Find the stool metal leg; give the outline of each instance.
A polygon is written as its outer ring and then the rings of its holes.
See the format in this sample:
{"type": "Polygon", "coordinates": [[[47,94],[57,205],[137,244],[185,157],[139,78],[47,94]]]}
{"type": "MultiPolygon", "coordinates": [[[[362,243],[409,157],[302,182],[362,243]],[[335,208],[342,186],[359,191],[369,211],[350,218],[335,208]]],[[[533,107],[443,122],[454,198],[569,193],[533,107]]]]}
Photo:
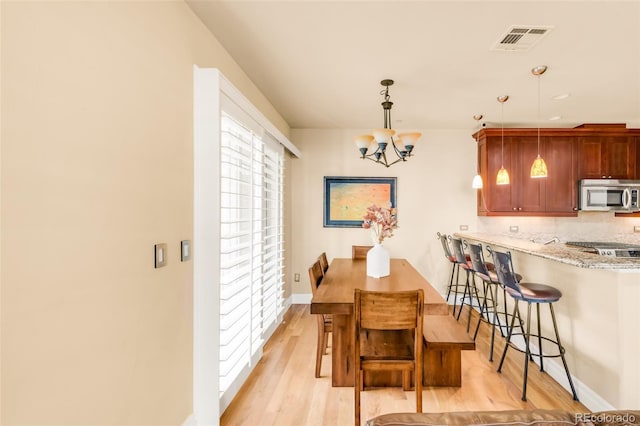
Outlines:
{"type": "Polygon", "coordinates": [[[560,354],[565,370],[571,390],[572,390],[573,400],[579,401],[570,373],[568,367],[564,354],[565,352],[564,347],[562,346],[558,330],[555,314],[552,303],[549,303],[550,310],[556,338],[560,352],[560,354]]]}
{"type": "Polygon", "coordinates": [[[449,300],[449,299],[452,292],[455,268],[457,264],[453,263],[451,263],[452,267],[451,268],[451,274],[449,284],[447,289],[447,293],[446,300],[448,304],[449,300]]]}
{"type": "MultiPolygon", "coordinates": [[[[481,308],[481,315],[483,307],[487,315],[487,322],[489,322],[489,307],[487,301],[490,301],[491,305],[491,310],[493,315],[491,323],[492,327],[491,335],[490,348],[489,361],[493,363],[493,352],[495,340],[495,329],[497,325],[502,332],[502,325],[497,312],[497,296],[494,292],[494,283],[482,281],[485,285],[485,293],[482,307],[481,308]]],[[[474,342],[477,337],[479,330],[481,319],[479,317],[474,334],[474,342]]]]}
{"type": "Polygon", "coordinates": [[[460,319],[461,312],[464,305],[467,294],[467,290],[470,289],[469,284],[469,271],[465,269],[466,273],[466,278],[465,287],[462,300],[459,309],[458,313],[456,317],[456,321],[460,319]]]}
{"type": "Polygon", "coordinates": [[[544,366],[542,344],[541,328],[540,319],[540,304],[536,302],[537,316],[537,321],[538,321],[537,325],[538,339],[539,353],[540,367],[540,371],[544,372],[544,366]]]}
{"type": "Polygon", "coordinates": [[[526,401],[527,382],[528,374],[528,369],[531,351],[530,350],[530,337],[531,315],[531,304],[530,301],[527,305],[527,317],[526,322],[527,328],[525,338],[525,351],[524,368],[523,387],[522,400],[526,401]]]}
{"type": "MultiPolygon", "coordinates": [[[[475,278],[475,274],[472,274],[470,289],[471,294],[472,289],[475,294],[475,298],[480,309],[479,314],[481,318],[483,314],[482,308],[480,305],[480,298],[475,278]]],[[[470,294],[469,303],[469,312],[467,326],[467,334],[470,330],[471,312],[473,308],[473,296],[470,294]]],[[[485,295],[486,298],[486,292],[485,295]]],[[[475,336],[474,339],[475,341],[475,336]]]]}
{"type": "Polygon", "coordinates": [[[453,315],[455,316],[456,312],[457,302],[458,289],[459,285],[459,264],[455,263],[452,263],[452,269],[449,288],[448,287],[447,300],[446,298],[448,304],[449,300],[449,296],[453,294],[453,315]],[[455,274],[455,280],[454,277],[454,272],[455,274]],[[455,290],[452,289],[455,287],[455,290]]]}
{"type": "Polygon", "coordinates": [[[518,305],[519,301],[515,299],[515,303],[513,313],[511,321],[511,325],[508,327],[508,331],[504,349],[501,358],[499,365],[496,372],[500,373],[502,368],[511,339],[516,316],[517,314],[519,317],[518,310],[518,305]]]}

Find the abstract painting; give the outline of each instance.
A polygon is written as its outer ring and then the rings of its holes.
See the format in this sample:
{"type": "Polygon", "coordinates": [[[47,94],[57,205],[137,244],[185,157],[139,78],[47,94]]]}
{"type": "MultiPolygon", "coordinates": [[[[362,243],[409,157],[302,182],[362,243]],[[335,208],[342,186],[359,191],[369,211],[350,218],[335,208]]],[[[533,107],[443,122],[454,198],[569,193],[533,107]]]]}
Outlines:
{"type": "Polygon", "coordinates": [[[324,227],[361,227],[367,207],[374,205],[386,207],[396,207],[396,178],[368,177],[324,177],[324,227]]]}

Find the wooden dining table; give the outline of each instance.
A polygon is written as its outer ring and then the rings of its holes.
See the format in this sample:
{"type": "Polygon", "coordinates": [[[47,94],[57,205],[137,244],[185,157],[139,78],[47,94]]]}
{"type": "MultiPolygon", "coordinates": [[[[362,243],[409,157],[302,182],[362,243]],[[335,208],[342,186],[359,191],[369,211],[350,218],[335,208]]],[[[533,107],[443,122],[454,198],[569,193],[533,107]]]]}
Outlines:
{"type": "Polygon", "coordinates": [[[390,276],[379,278],[374,278],[366,275],[366,259],[336,258],[331,263],[320,285],[312,298],[310,310],[312,314],[332,314],[333,318],[332,341],[332,386],[353,386],[354,380],[354,361],[353,357],[354,329],[354,292],[355,288],[372,291],[399,291],[420,289],[424,290],[424,315],[449,315],[448,305],[444,299],[414,267],[405,259],[391,259],[390,276]]]}

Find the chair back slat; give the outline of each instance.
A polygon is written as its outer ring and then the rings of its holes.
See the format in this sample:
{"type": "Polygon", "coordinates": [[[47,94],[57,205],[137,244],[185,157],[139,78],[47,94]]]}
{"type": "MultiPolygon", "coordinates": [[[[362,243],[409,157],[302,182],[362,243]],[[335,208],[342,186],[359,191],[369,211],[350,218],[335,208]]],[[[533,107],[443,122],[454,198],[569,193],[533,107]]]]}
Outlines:
{"type": "Polygon", "coordinates": [[[360,324],[361,328],[383,330],[390,330],[413,329],[417,327],[417,319],[422,317],[421,311],[423,310],[423,291],[420,289],[414,291],[392,292],[367,292],[356,289],[355,298],[356,306],[359,306],[360,324]]]}
{"type": "Polygon", "coordinates": [[[367,258],[367,254],[370,249],[374,247],[372,246],[368,246],[352,245],[352,259],[365,259],[367,258]]]}
{"type": "Polygon", "coordinates": [[[461,239],[449,236],[449,238],[455,259],[456,263],[463,264],[463,265],[467,264],[466,256],[464,252],[463,244],[461,239]]]}
{"type": "Polygon", "coordinates": [[[452,256],[451,250],[449,246],[448,238],[447,234],[442,234],[439,232],[437,232],[437,236],[441,243],[445,257],[448,259],[446,260],[451,260],[452,256]]]}
{"type": "Polygon", "coordinates": [[[518,294],[522,295],[521,289],[513,269],[511,254],[510,252],[499,252],[494,250],[490,250],[494,263],[496,273],[500,284],[511,289],[515,290],[518,294]]]}
{"type": "Polygon", "coordinates": [[[326,252],[323,252],[318,258],[318,260],[320,263],[322,271],[323,276],[324,275],[328,269],[329,266],[326,254],[326,252]]]}
{"type": "Polygon", "coordinates": [[[467,245],[469,249],[469,254],[473,267],[474,271],[485,276],[489,276],[489,272],[485,262],[482,249],[482,246],[479,242],[478,244],[467,242],[467,245]]]}
{"type": "Polygon", "coordinates": [[[319,261],[316,261],[309,269],[309,276],[312,292],[313,295],[322,282],[323,276],[322,268],[319,261]]]}

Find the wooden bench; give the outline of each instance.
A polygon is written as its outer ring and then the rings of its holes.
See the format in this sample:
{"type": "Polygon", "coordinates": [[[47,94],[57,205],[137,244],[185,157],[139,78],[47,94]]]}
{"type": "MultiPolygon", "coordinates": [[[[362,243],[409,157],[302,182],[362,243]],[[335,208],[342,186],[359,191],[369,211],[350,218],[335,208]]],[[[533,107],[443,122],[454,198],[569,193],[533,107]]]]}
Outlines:
{"type": "Polygon", "coordinates": [[[461,350],[475,350],[475,341],[468,335],[464,326],[456,321],[452,315],[424,315],[423,332],[425,343],[423,354],[424,363],[423,370],[423,385],[428,386],[441,386],[460,387],[462,379],[461,350]]]}

